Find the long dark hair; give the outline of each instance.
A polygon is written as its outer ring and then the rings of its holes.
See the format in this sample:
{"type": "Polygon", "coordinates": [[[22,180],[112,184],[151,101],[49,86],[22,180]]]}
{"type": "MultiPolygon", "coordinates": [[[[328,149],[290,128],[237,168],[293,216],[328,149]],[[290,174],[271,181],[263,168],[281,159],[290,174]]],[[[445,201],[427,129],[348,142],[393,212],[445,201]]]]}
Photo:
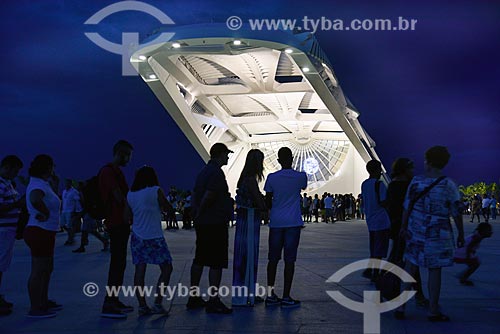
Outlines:
{"type": "Polygon", "coordinates": [[[263,152],[258,149],[251,149],[248,153],[246,159],[245,164],[238,181],[238,186],[240,186],[241,181],[246,177],[254,177],[259,182],[263,180],[263,166],[264,156],[263,152]]]}
{"type": "Polygon", "coordinates": [[[159,186],[158,176],[156,172],[153,167],[147,166],[143,166],[136,171],[135,177],[131,189],[133,192],[141,190],[145,188],[155,186],[159,186]]]}
{"type": "Polygon", "coordinates": [[[400,176],[405,174],[409,169],[413,169],[414,167],[414,162],[407,158],[398,158],[393,162],[392,166],[392,170],[391,175],[392,178],[400,176]]]}

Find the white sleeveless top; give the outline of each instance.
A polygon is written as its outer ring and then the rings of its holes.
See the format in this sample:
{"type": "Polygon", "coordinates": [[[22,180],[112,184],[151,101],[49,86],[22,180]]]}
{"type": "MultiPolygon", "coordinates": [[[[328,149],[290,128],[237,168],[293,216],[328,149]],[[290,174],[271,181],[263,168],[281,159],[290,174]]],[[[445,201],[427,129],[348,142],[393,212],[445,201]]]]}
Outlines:
{"type": "Polygon", "coordinates": [[[47,181],[35,177],[31,177],[26,192],[26,201],[29,218],[27,226],[36,226],[49,231],[59,231],[60,208],[61,202],[59,198],[52,189],[47,181]],[[30,195],[32,191],[37,189],[41,190],[45,194],[43,201],[48,209],[49,211],[49,216],[47,221],[41,222],[35,218],[40,212],[33,207],[30,200],[30,195]]]}
{"type": "Polygon", "coordinates": [[[128,192],[127,199],[133,214],[133,219],[132,230],[140,239],[154,239],[163,237],[163,232],[161,224],[162,216],[160,207],[158,201],[158,191],[160,187],[155,186],[153,187],[149,187],[133,192],[132,191],[128,192]]]}

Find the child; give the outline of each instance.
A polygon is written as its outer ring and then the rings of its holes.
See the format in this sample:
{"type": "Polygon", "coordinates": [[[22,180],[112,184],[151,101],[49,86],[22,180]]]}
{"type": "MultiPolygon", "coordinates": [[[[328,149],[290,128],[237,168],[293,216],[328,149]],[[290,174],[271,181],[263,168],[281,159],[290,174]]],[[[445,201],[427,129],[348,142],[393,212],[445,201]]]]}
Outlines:
{"type": "Polygon", "coordinates": [[[465,271],[458,276],[460,283],[467,286],[473,286],[473,282],[467,279],[479,268],[480,264],[479,257],[476,256],[476,252],[479,247],[481,241],[485,238],[491,237],[492,233],[492,226],[488,223],[480,223],[477,228],[473,234],[466,238],[464,246],[456,250],[454,259],[454,263],[465,264],[469,267],[465,271]]]}

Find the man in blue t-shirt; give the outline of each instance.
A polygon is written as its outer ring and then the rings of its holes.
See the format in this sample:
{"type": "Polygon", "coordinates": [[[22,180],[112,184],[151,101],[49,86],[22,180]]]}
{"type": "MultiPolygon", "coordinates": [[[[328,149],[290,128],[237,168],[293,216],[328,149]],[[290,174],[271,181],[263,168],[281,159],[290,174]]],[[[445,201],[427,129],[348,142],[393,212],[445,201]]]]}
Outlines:
{"type": "MultiPolygon", "coordinates": [[[[390,219],[388,213],[384,207],[386,199],[386,186],[379,180],[382,173],[382,167],[380,162],[376,160],[372,160],[367,163],[366,168],[370,176],[368,179],[363,182],[361,187],[364,210],[366,217],[366,222],[368,226],[369,234],[370,258],[382,259],[387,256],[390,233],[390,219]]],[[[379,269],[367,269],[363,274],[364,277],[375,280],[379,273],[379,269]]]]}
{"type": "Polygon", "coordinates": [[[276,305],[280,304],[281,307],[288,308],[300,306],[300,301],[291,298],[290,293],[294,272],[301,229],[303,222],[301,215],[301,191],[307,187],[307,175],[303,172],[299,172],[292,169],[293,156],[291,150],[286,147],[282,147],[278,152],[278,161],[283,169],[268,175],[264,188],[268,205],[271,209],[270,215],[269,248],[267,275],[269,291],[265,302],[267,306],[276,305]],[[284,289],[282,299],[278,298],[274,291],[274,287],[278,263],[281,258],[281,254],[284,249],[285,266],[284,271],[284,289]]]}

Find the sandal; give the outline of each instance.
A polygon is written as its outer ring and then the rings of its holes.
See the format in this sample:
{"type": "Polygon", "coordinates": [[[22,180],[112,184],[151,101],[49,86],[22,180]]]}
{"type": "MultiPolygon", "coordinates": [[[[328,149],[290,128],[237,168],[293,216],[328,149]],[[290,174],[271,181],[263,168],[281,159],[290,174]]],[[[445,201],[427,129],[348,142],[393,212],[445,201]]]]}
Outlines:
{"type": "Polygon", "coordinates": [[[450,318],[448,316],[441,313],[440,313],[436,315],[432,315],[428,316],[428,320],[432,322],[446,322],[450,321],[450,318]]]}

